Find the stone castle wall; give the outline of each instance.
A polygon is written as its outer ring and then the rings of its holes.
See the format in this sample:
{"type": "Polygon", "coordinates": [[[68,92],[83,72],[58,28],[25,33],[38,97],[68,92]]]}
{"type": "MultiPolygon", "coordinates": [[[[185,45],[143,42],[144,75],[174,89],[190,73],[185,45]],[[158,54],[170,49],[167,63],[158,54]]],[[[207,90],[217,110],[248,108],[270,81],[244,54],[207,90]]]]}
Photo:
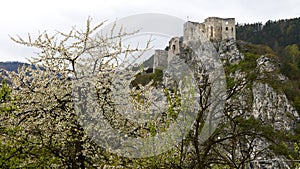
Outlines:
{"type": "Polygon", "coordinates": [[[153,71],[156,69],[163,69],[167,67],[168,59],[168,51],[164,50],[155,50],[154,58],[153,71]]]}
{"type": "Polygon", "coordinates": [[[202,23],[188,21],[184,24],[183,39],[185,41],[192,40],[194,40],[200,37],[197,36],[200,36],[204,34],[205,32],[205,25],[202,23]]]}
{"type": "Polygon", "coordinates": [[[203,34],[207,38],[211,40],[217,40],[217,41],[229,39],[236,39],[235,19],[233,18],[228,18],[208,17],[203,23],[193,22],[189,21],[184,24],[184,38],[185,40],[189,40],[195,38],[201,34],[203,34]]]}

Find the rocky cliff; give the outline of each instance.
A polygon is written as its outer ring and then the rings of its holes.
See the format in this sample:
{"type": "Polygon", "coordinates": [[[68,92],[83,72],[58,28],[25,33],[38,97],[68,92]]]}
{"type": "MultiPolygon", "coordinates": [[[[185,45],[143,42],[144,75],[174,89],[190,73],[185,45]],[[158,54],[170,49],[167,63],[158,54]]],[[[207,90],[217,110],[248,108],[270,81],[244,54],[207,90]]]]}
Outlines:
{"type": "MultiPolygon", "coordinates": [[[[253,116],[264,124],[272,126],[274,130],[290,132],[294,131],[299,118],[299,114],[289,101],[284,93],[277,88],[273,83],[279,83],[279,85],[283,85],[288,79],[283,75],[279,73],[279,63],[277,59],[272,56],[268,56],[268,54],[263,54],[256,58],[255,59],[255,64],[252,70],[248,68],[249,64],[245,62],[250,62],[251,58],[245,58],[245,56],[238,48],[237,42],[233,40],[229,40],[215,43],[215,45],[225,66],[230,67],[235,67],[234,71],[230,72],[230,76],[237,82],[247,84],[247,87],[242,85],[241,93],[237,96],[235,100],[230,99],[229,102],[238,102],[238,104],[241,108],[240,111],[248,111],[244,113],[246,118],[250,116],[253,116]],[[254,77],[250,80],[246,77],[252,72],[254,77]],[[250,109],[245,108],[250,106],[250,109]]],[[[267,150],[258,156],[257,159],[249,163],[248,168],[289,168],[286,158],[282,156],[278,156],[270,150],[268,140],[258,138],[256,148],[255,146],[256,151],[267,150]]],[[[243,112],[238,113],[243,114],[243,112]]]]}

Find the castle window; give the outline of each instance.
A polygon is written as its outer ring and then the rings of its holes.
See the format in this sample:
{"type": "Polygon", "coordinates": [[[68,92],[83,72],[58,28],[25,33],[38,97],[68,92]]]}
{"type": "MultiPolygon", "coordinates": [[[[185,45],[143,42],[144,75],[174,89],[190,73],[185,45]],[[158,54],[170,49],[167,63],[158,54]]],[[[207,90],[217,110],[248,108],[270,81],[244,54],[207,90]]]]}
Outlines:
{"type": "Polygon", "coordinates": [[[232,26],[231,30],[233,34],[233,32],[234,30],[232,26]]]}
{"type": "Polygon", "coordinates": [[[174,44],[172,47],[173,51],[175,51],[176,47],[174,44]]]}
{"type": "Polygon", "coordinates": [[[226,31],[228,31],[228,27],[226,27],[226,31]]]}
{"type": "Polygon", "coordinates": [[[213,26],[211,26],[211,37],[213,37],[213,26]]]}

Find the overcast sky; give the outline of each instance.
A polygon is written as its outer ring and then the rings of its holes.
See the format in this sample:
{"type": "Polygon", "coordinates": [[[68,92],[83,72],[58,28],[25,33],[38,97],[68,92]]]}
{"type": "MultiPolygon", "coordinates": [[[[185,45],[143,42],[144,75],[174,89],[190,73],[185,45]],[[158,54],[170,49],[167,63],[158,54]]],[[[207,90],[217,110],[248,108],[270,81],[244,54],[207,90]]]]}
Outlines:
{"type": "Polygon", "coordinates": [[[68,31],[71,27],[75,25],[79,28],[83,27],[87,18],[92,17],[94,22],[97,23],[106,20],[112,22],[119,18],[142,13],[158,13],[172,15],[185,20],[189,17],[189,20],[201,22],[206,18],[210,16],[227,17],[234,17],[238,23],[266,22],[268,20],[274,20],[300,17],[300,0],[179,0],[89,0],[83,0],[81,1],[71,0],[7,0],[1,2],[0,9],[0,19],[1,23],[0,32],[0,61],[26,61],[25,58],[29,58],[35,55],[34,50],[27,47],[16,44],[10,40],[9,36],[19,35],[24,38],[29,32],[35,34],[39,31],[47,30],[51,32],[57,30],[64,31],[68,31]]]}

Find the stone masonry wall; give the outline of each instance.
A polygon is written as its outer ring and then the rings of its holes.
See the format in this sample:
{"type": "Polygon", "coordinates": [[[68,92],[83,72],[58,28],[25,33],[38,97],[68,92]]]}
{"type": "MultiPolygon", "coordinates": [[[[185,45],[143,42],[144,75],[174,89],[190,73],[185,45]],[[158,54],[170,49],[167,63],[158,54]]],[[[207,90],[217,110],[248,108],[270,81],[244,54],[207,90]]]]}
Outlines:
{"type": "Polygon", "coordinates": [[[219,41],[229,39],[236,39],[235,19],[233,18],[228,18],[208,17],[203,23],[193,22],[189,21],[184,24],[184,40],[189,40],[198,37],[195,37],[195,35],[199,35],[201,33],[205,34],[206,37],[211,40],[219,41]]]}
{"type": "Polygon", "coordinates": [[[167,67],[168,59],[168,51],[164,50],[155,50],[154,58],[153,71],[156,69],[163,69],[167,67]]]}

